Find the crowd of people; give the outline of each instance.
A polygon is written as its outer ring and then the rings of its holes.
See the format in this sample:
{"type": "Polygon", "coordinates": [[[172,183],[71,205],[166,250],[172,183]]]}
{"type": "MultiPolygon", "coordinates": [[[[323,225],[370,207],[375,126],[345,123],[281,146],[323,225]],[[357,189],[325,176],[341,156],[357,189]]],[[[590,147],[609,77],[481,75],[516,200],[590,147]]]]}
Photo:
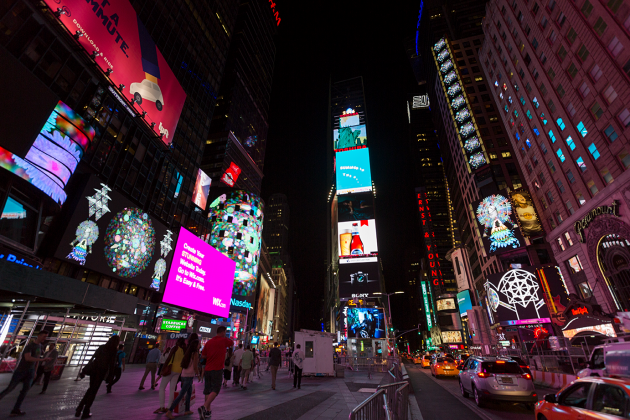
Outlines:
{"type": "MultiPolygon", "coordinates": [[[[179,338],[173,347],[168,347],[161,351],[157,345],[147,354],[145,371],[138,388],[143,391],[147,376],[151,374],[151,390],[159,386],[159,408],[153,412],[173,420],[176,407],[184,400],[185,415],[193,414],[190,407],[195,377],[200,382],[204,382],[204,403],[197,409],[200,420],[210,420],[212,403],[223,388],[227,387],[231,379],[233,388],[239,386],[245,391],[256,372],[260,378],[261,357],[268,357],[267,369],[271,372],[271,389],[276,390],[277,372],[282,363],[282,352],[277,342],[262,354],[248,345],[238,344],[226,336],[226,327],[219,326],[215,337],[209,339],[201,349],[198,334],[192,333],[188,339],[179,338]],[[181,381],[181,390],[176,398],[174,394],[181,381]],[[166,387],[169,391],[168,405],[166,398],[166,387]]],[[[121,378],[126,367],[124,345],[120,343],[120,336],[113,334],[106,343],[100,346],[79,374],[82,379],[89,375],[89,386],[75,410],[75,417],[86,419],[92,416],[91,407],[102,383],[106,382],[107,393],[113,393],[112,388],[121,378]]],[[[20,407],[33,383],[43,378],[42,395],[46,392],[58,355],[54,342],[49,343],[45,352],[41,351],[48,336],[48,331],[40,331],[36,338],[25,346],[20,360],[6,389],[0,393],[0,400],[12,392],[18,385],[23,384],[10,416],[20,416],[25,414],[20,407]]],[[[298,343],[295,350],[285,353],[289,360],[289,368],[294,378],[293,387],[300,390],[304,355],[298,343]]]]}

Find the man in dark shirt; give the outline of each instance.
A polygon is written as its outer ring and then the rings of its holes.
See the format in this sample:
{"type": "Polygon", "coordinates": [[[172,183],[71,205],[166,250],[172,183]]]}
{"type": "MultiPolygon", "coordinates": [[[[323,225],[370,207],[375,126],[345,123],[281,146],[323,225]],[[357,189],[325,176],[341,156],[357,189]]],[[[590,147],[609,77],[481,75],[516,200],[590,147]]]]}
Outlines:
{"type": "Polygon", "coordinates": [[[200,420],[210,419],[211,413],[211,404],[220,391],[223,378],[223,373],[226,349],[233,346],[234,342],[230,339],[226,337],[226,326],[219,326],[217,329],[217,335],[208,341],[205,345],[202,351],[202,355],[206,360],[204,379],[205,384],[204,389],[205,400],[204,405],[198,408],[200,420]]]}
{"type": "Polygon", "coordinates": [[[281,363],[282,354],[278,346],[278,342],[274,342],[274,347],[270,350],[269,355],[269,363],[272,375],[272,382],[271,386],[273,390],[275,390],[276,382],[276,378],[278,369],[281,363]]]}
{"type": "Polygon", "coordinates": [[[35,367],[38,362],[51,360],[48,358],[41,358],[42,349],[41,344],[48,338],[48,331],[39,331],[37,338],[30,343],[26,345],[22,353],[22,357],[19,364],[13,373],[10,383],[5,390],[0,393],[0,399],[2,399],[16,388],[21,382],[23,385],[13,409],[10,414],[11,417],[23,415],[26,413],[20,410],[22,403],[32,384],[35,373],[35,367]]]}

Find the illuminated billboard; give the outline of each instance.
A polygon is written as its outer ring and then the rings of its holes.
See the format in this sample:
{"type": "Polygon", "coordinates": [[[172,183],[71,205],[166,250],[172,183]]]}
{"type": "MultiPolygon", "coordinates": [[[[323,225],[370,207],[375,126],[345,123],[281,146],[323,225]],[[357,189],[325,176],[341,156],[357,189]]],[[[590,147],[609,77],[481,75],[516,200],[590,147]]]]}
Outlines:
{"type": "Polygon", "coordinates": [[[351,108],[349,108],[341,114],[339,118],[339,127],[343,128],[344,127],[356,126],[360,124],[360,117],[358,113],[351,108]]]}
{"type": "Polygon", "coordinates": [[[233,188],[241,172],[240,167],[233,162],[231,162],[230,166],[224,173],[220,179],[223,183],[233,188]]]}
{"type": "Polygon", "coordinates": [[[378,251],[376,235],[375,219],[369,220],[361,220],[349,222],[344,222],[338,223],[338,234],[339,256],[343,258],[350,258],[373,257],[377,255],[378,251]]]}
{"type": "Polygon", "coordinates": [[[374,297],[374,293],[380,293],[380,275],[378,262],[359,262],[361,263],[339,264],[339,295],[340,299],[346,299],[374,297]]]}
{"type": "Polygon", "coordinates": [[[372,192],[366,192],[362,193],[346,195],[337,197],[338,221],[341,222],[345,222],[375,219],[374,202],[374,198],[372,192]]]}
{"type": "Polygon", "coordinates": [[[27,153],[24,159],[0,147],[0,166],[32,184],[49,196],[60,205],[63,205],[67,197],[64,189],[84,154],[94,138],[95,132],[83,119],[63,102],[59,101],[27,153]]]}
{"type": "Polygon", "coordinates": [[[488,255],[496,254],[513,249],[519,248],[525,245],[524,240],[517,226],[512,205],[506,194],[493,194],[473,203],[473,206],[484,246],[488,255]]]}
{"type": "Polygon", "coordinates": [[[459,343],[463,343],[461,331],[457,330],[455,331],[441,331],[441,335],[442,343],[444,344],[459,343]]]}
{"type": "Polygon", "coordinates": [[[174,254],[173,262],[170,269],[164,292],[163,302],[185,308],[225,318],[229,317],[230,305],[236,262],[221,253],[181,226],[174,254]]]}
{"type": "Polygon", "coordinates": [[[127,100],[132,101],[134,108],[153,128],[166,144],[171,144],[186,97],[185,92],[128,0],[110,0],[90,3],[83,0],[43,0],[54,11],[62,10],[62,13],[54,13],[72,35],[78,33],[82,36],[75,36],[79,43],[93,58],[102,71],[106,72],[113,85],[117,87],[127,100]]]}
{"type": "Polygon", "coordinates": [[[369,148],[363,148],[361,149],[339,152],[335,153],[336,169],[337,195],[370,191],[372,190],[372,183],[369,158],[369,148]]]}
{"type": "Polygon", "coordinates": [[[550,322],[550,315],[543,296],[543,290],[534,269],[528,268],[511,269],[506,272],[489,275],[484,286],[489,307],[492,312],[492,318],[497,322],[520,321],[535,319],[546,319],[546,322],[550,322]]]}
{"type": "Polygon", "coordinates": [[[379,308],[366,308],[344,307],[344,326],[347,334],[345,338],[386,338],[386,330],[383,310],[379,308]]]}
{"type": "Polygon", "coordinates": [[[467,310],[472,309],[472,303],[471,299],[470,292],[469,290],[463,290],[457,294],[457,297],[460,315],[462,316],[466,316],[467,310]]]}
{"type": "Polygon", "coordinates": [[[207,199],[210,189],[211,182],[211,178],[204,172],[199,168],[198,171],[193,193],[192,199],[193,203],[203,210],[205,210],[207,205],[207,199]]]}
{"type": "Polygon", "coordinates": [[[455,300],[454,298],[448,298],[444,299],[437,299],[436,302],[436,308],[438,312],[445,311],[452,311],[456,309],[455,300]]]}
{"type": "Polygon", "coordinates": [[[72,214],[54,256],[63,261],[73,263],[118,279],[122,279],[139,286],[159,290],[172,257],[172,242],[177,239],[167,227],[136,206],[122,195],[113,190],[93,175],[80,195],[81,198],[72,214]]]}
{"type": "Polygon", "coordinates": [[[510,197],[513,205],[521,232],[524,237],[537,236],[544,234],[541,222],[536,210],[530,192],[524,189],[510,192],[510,197]]]}
{"type": "Polygon", "coordinates": [[[333,130],[334,151],[367,146],[367,140],[366,125],[357,125],[359,126],[345,127],[333,130]]]}
{"type": "Polygon", "coordinates": [[[236,268],[234,279],[232,302],[232,310],[244,311],[253,308],[255,296],[262,234],[264,202],[257,196],[242,190],[233,190],[219,196],[210,204],[209,216],[213,224],[211,234],[210,244],[216,249],[236,262],[236,268]]]}

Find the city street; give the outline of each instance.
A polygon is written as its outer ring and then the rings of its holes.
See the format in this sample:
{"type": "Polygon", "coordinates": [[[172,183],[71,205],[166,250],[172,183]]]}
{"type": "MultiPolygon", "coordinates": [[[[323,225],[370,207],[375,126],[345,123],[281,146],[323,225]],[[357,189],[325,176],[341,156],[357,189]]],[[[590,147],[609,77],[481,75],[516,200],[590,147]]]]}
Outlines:
{"type": "MultiPolygon", "coordinates": [[[[406,363],[405,366],[417,401],[424,420],[454,420],[473,419],[496,420],[500,419],[521,420],[534,420],[534,412],[527,410],[522,404],[511,404],[505,403],[501,404],[491,403],[485,408],[479,409],[472,398],[463,398],[460,392],[457,377],[447,378],[433,378],[429,369],[423,369],[418,365],[406,363]]],[[[545,394],[554,393],[558,390],[536,387],[539,399],[543,398],[545,394]]]]}

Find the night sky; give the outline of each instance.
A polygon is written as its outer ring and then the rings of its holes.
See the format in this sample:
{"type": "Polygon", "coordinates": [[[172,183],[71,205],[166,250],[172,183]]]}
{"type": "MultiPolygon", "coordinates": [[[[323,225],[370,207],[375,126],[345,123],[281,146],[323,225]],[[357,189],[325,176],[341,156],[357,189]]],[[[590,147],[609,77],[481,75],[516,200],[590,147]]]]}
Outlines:
{"type": "MultiPolygon", "coordinates": [[[[334,81],[363,75],[365,89],[372,176],[376,186],[377,196],[376,204],[379,253],[382,259],[387,292],[396,291],[402,284],[404,250],[418,243],[411,164],[408,151],[408,129],[406,94],[417,91],[415,80],[406,56],[403,43],[405,37],[414,36],[420,0],[391,2],[344,1],[326,2],[276,2],[282,20],[280,24],[271,102],[262,194],[265,199],[275,192],[287,194],[291,213],[290,248],[300,303],[300,328],[319,329],[323,310],[326,252],[326,213],[329,209],[328,196],[326,152],[331,145],[327,144],[328,84],[331,77],[334,81]]],[[[394,326],[399,315],[394,311],[394,326]]]]}

